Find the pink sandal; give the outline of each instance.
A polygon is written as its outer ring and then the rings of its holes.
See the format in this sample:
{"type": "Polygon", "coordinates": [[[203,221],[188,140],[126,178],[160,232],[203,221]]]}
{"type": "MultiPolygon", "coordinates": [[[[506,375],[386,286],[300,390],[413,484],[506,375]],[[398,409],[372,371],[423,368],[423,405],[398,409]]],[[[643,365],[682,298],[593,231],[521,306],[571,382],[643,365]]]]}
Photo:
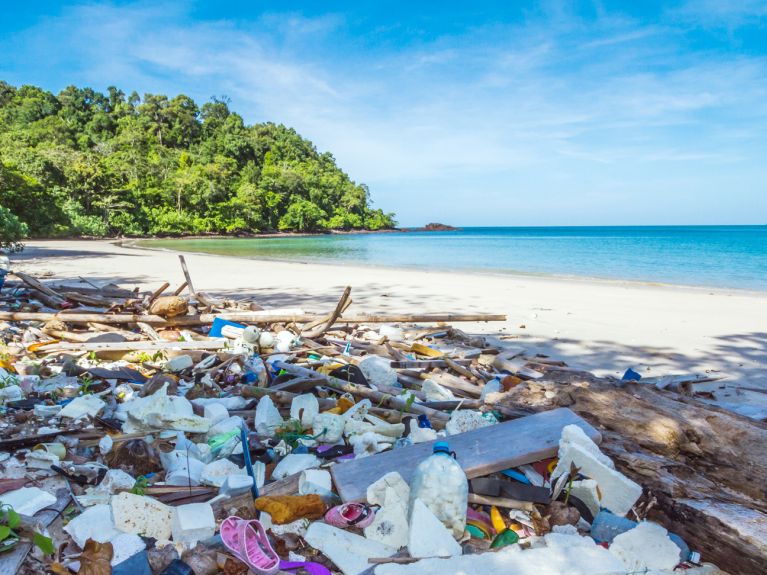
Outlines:
{"type": "Polygon", "coordinates": [[[375,511],[374,507],[380,507],[359,503],[348,503],[334,507],[327,512],[324,518],[325,522],[333,526],[341,528],[356,527],[362,529],[370,525],[373,521],[375,517],[375,511]]]}
{"type": "Polygon", "coordinates": [[[222,521],[220,532],[223,543],[237,558],[243,562],[257,575],[273,575],[280,570],[280,559],[270,544],[267,534],[259,521],[255,520],[244,520],[234,515],[222,521]]]}

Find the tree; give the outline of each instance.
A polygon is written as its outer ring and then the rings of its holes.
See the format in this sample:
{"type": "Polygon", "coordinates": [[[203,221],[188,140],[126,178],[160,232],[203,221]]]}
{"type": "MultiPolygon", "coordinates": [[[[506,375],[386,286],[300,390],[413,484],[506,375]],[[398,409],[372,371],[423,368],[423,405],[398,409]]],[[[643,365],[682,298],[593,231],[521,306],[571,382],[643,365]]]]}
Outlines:
{"type": "Polygon", "coordinates": [[[326,216],[326,213],[313,203],[307,200],[301,200],[290,205],[286,213],[280,220],[279,226],[280,230],[287,230],[305,232],[317,231],[325,227],[323,220],[326,216]]]}
{"type": "Polygon", "coordinates": [[[105,94],[87,87],[69,86],[56,95],[34,86],[15,87],[0,81],[0,204],[28,226],[32,236],[257,232],[277,229],[311,231],[391,227],[392,215],[371,210],[368,188],[351,180],[329,152],[319,153],[312,143],[287,126],[271,123],[248,125],[231,107],[227,97],[214,98],[200,107],[186,95],[146,94],[143,98],[110,85],[105,94]]]}
{"type": "Polygon", "coordinates": [[[28,230],[27,226],[22,222],[13,214],[7,208],[0,206],[0,249],[11,251],[21,250],[23,246],[20,241],[27,236],[28,230]]]}

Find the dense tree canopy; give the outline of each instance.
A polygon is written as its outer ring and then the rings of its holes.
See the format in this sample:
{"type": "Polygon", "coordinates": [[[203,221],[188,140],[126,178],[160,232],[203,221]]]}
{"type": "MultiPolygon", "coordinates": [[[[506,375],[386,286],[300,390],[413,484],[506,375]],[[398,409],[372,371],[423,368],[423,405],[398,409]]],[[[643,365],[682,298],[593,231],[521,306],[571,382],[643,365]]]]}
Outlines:
{"type": "Polygon", "coordinates": [[[394,227],[393,215],[372,209],[367,186],[353,182],[337,165],[331,153],[319,153],[314,146],[289,127],[267,123],[249,126],[220,98],[198,106],[190,97],[147,94],[142,98],[110,86],[105,94],[86,88],[68,87],[57,95],[33,86],[14,87],[0,80],[0,208],[0,219],[6,226],[38,236],[88,235],[92,236],[125,235],[214,234],[278,230],[317,231],[332,229],[378,229],[394,227]]]}

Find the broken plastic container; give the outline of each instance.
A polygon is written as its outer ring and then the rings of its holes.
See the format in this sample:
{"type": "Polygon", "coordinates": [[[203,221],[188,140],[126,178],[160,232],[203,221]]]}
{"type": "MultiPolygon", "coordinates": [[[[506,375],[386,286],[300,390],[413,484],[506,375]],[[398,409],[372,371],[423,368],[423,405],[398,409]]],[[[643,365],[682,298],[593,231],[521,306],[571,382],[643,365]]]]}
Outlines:
{"type": "Polygon", "coordinates": [[[451,532],[456,539],[461,537],[465,529],[468,494],[468,481],[464,471],[454,458],[455,454],[449,450],[448,443],[441,441],[434,444],[433,453],[416,467],[410,487],[410,508],[412,512],[416,498],[420,499],[451,532]]]}

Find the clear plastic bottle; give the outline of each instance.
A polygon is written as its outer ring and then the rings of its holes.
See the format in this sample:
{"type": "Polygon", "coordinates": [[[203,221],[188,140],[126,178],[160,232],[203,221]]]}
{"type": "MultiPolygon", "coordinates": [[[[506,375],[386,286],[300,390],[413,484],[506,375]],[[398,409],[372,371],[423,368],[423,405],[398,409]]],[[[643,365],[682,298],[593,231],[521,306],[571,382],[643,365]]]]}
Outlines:
{"type": "Polygon", "coordinates": [[[468,481],[464,471],[454,458],[455,454],[450,451],[447,442],[440,441],[433,445],[433,454],[424,460],[417,466],[411,483],[410,500],[410,510],[414,508],[414,499],[420,499],[451,532],[456,539],[461,537],[465,529],[468,494],[468,481]]]}

